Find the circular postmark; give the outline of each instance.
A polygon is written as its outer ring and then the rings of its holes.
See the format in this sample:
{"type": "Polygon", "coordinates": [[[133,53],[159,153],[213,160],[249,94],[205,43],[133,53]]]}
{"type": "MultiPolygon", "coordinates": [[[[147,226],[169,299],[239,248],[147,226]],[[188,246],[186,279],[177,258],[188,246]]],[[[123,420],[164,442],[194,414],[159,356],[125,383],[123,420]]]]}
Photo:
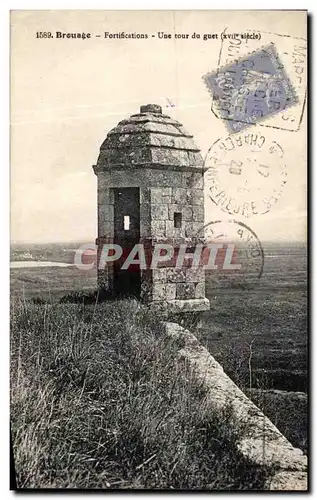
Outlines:
{"type": "Polygon", "coordinates": [[[222,139],[218,139],[208,150],[205,160],[205,166],[207,170],[205,178],[206,185],[211,200],[225,212],[236,217],[249,217],[262,215],[268,212],[281,196],[286,183],[287,175],[283,149],[277,141],[268,139],[260,132],[232,134],[222,139]]]}
{"type": "Polygon", "coordinates": [[[251,287],[257,284],[260,277],[262,276],[264,264],[264,252],[260,240],[254,231],[242,221],[233,220],[212,221],[202,226],[198,233],[199,237],[204,237],[208,247],[210,248],[209,259],[205,268],[206,272],[206,280],[210,279],[221,286],[240,287],[251,287]],[[213,251],[213,262],[210,256],[213,251]]]}

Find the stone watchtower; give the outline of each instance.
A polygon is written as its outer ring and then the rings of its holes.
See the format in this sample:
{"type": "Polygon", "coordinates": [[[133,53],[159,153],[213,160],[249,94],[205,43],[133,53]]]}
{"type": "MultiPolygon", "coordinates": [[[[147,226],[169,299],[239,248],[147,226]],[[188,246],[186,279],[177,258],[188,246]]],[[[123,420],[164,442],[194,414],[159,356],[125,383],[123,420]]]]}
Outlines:
{"type": "Polygon", "coordinates": [[[148,265],[144,268],[134,265],[128,269],[121,268],[126,257],[136,244],[142,244],[146,250],[147,264],[149,255],[153,254],[156,244],[172,244],[176,255],[187,245],[186,253],[195,252],[196,247],[203,244],[203,239],[197,236],[204,223],[204,175],[203,160],[199,151],[193,140],[193,136],[188,134],[180,123],[163,114],[160,105],[149,104],[140,107],[140,112],[121,122],[110,131],[101,146],[97,164],[93,167],[98,179],[98,235],[97,242],[99,260],[103,246],[112,243],[120,245],[123,249],[122,258],[111,263],[107,263],[106,268],[98,270],[98,287],[112,295],[134,295],[143,302],[160,306],[173,312],[200,311],[209,309],[209,302],[205,297],[205,275],[202,267],[191,267],[193,254],[185,257],[184,264],[179,268],[175,268],[175,257],[152,268],[148,265]]]}

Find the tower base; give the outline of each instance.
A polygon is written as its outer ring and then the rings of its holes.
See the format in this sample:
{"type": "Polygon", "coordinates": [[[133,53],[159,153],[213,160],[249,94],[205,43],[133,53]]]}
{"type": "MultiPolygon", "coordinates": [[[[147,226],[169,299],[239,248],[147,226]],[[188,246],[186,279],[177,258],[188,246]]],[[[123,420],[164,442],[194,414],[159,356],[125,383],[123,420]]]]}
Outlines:
{"type": "Polygon", "coordinates": [[[193,313],[206,311],[210,309],[210,301],[206,298],[202,298],[200,299],[174,300],[162,301],[154,301],[148,304],[149,309],[155,311],[159,311],[164,316],[169,316],[174,314],[185,313],[193,313]]]}

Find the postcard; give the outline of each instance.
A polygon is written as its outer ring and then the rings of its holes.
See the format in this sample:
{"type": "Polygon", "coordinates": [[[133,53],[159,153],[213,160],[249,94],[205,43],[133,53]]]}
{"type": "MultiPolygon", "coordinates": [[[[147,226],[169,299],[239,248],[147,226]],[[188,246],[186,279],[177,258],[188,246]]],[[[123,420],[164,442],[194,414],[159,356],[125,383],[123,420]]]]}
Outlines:
{"type": "Polygon", "coordinates": [[[198,11],[16,10],[11,12],[11,251],[10,274],[11,286],[10,379],[11,490],[46,490],[257,491],[308,491],[307,401],[308,397],[307,288],[307,12],[303,10],[198,11]]]}

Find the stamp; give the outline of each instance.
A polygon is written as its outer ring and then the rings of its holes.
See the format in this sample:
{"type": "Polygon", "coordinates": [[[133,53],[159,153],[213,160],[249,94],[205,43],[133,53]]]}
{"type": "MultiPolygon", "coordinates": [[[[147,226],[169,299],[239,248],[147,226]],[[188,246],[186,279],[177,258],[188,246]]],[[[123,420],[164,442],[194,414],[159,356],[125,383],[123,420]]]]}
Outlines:
{"type": "Polygon", "coordinates": [[[226,119],[227,126],[230,132],[236,132],[287,109],[297,103],[297,97],[283,66],[279,59],[274,44],[270,44],[228,65],[223,68],[219,68],[215,74],[208,74],[204,77],[207,87],[212,91],[214,107],[216,107],[219,116],[226,119]]]}
{"type": "Polygon", "coordinates": [[[306,99],[306,86],[307,44],[306,39],[266,32],[261,32],[260,40],[256,38],[227,38],[222,36],[222,40],[217,71],[203,76],[203,80],[212,96],[212,110],[217,117],[226,121],[229,132],[237,132],[257,123],[262,126],[292,131],[297,131],[300,127],[306,99]]]}
{"type": "Polygon", "coordinates": [[[269,212],[278,201],[282,194],[287,180],[287,171],[284,159],[284,150],[276,140],[269,140],[260,131],[233,134],[218,140],[209,148],[205,158],[205,166],[207,170],[205,176],[205,185],[211,200],[225,212],[236,217],[248,218],[254,216],[259,216],[269,212]]]}
{"type": "Polygon", "coordinates": [[[263,273],[264,261],[264,252],[260,240],[254,231],[247,225],[243,222],[233,219],[223,221],[219,220],[209,222],[202,227],[198,233],[200,237],[204,237],[207,243],[213,245],[218,244],[220,248],[217,261],[218,266],[216,271],[206,271],[206,280],[209,278],[215,283],[221,286],[238,287],[251,287],[257,284],[263,273]],[[233,249],[231,260],[234,269],[230,270],[220,262],[228,247],[233,249]]]}

